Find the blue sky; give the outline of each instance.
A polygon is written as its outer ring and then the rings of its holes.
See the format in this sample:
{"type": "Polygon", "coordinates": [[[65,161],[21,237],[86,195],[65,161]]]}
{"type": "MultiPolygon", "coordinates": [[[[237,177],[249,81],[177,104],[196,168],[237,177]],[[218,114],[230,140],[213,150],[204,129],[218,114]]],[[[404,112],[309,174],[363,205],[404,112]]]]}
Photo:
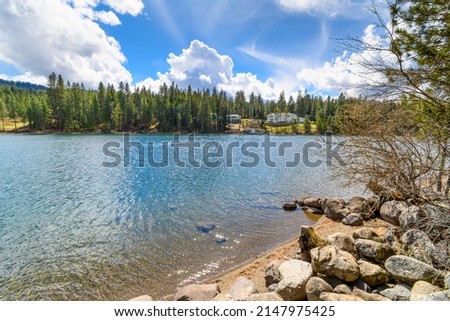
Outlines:
{"type": "Polygon", "coordinates": [[[338,43],[333,39],[349,35],[376,40],[375,18],[365,7],[371,4],[368,0],[195,0],[19,0],[0,0],[0,78],[44,83],[51,72],[61,73],[67,81],[80,82],[95,88],[99,81],[116,84],[122,81],[156,90],[162,82],[175,82],[184,88],[189,84],[196,88],[216,86],[233,94],[238,90],[258,92],[268,99],[276,98],[281,89],[292,95],[300,90],[321,94],[336,94],[341,91],[353,94],[350,88],[359,82],[353,78],[349,54],[340,51],[338,43]]]}

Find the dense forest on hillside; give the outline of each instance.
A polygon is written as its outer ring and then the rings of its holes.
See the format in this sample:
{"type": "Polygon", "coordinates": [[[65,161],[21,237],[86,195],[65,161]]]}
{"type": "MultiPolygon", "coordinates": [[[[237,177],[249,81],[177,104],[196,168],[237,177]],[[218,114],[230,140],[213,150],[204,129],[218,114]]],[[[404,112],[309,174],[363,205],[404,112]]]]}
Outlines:
{"type": "Polygon", "coordinates": [[[285,93],[281,92],[277,101],[264,101],[261,96],[250,93],[248,97],[242,90],[233,97],[222,91],[215,89],[194,90],[190,88],[181,89],[173,83],[169,86],[164,83],[156,93],[144,87],[132,90],[128,84],[120,83],[118,88],[100,83],[97,90],[85,89],[84,84],[65,82],[62,76],[53,73],[49,76],[47,89],[43,90],[7,83],[0,86],[0,116],[2,121],[7,118],[27,124],[27,130],[88,131],[147,131],[156,129],[160,132],[225,132],[228,125],[228,114],[239,114],[244,119],[258,119],[264,121],[270,112],[290,112],[316,123],[317,131],[322,133],[328,130],[337,131],[335,117],[337,112],[346,104],[347,100],[342,94],[336,99],[329,97],[325,99],[321,97],[299,92],[296,97],[285,97],[285,93]]]}

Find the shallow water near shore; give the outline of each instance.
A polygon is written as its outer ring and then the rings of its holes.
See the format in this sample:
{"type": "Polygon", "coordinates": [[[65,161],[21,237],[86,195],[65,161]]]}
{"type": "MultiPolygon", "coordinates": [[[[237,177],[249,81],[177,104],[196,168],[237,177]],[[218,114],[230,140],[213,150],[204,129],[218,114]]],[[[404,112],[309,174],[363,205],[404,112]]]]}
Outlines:
{"type": "MultiPolygon", "coordinates": [[[[195,157],[199,162],[198,167],[188,163],[188,149],[180,149],[180,158],[186,162],[185,167],[177,166],[170,148],[168,165],[161,167],[150,166],[147,161],[149,141],[154,144],[154,160],[160,160],[163,155],[162,142],[173,142],[173,135],[131,135],[129,139],[146,147],[144,166],[139,166],[139,148],[130,149],[130,166],[104,167],[103,162],[112,162],[114,158],[104,154],[103,147],[108,141],[122,144],[117,153],[124,159],[122,135],[2,135],[0,139],[0,300],[125,300],[144,293],[159,297],[169,294],[178,286],[208,278],[247,260],[290,239],[298,233],[300,225],[313,223],[301,210],[286,213],[280,206],[294,197],[303,195],[350,196],[358,191],[339,188],[339,183],[329,179],[330,169],[325,166],[308,168],[303,162],[293,167],[287,167],[285,162],[294,160],[294,152],[302,153],[304,145],[316,138],[305,136],[275,136],[270,139],[277,145],[270,150],[270,160],[277,164],[272,168],[265,160],[268,156],[262,145],[264,136],[214,135],[197,135],[195,139],[203,145],[211,141],[214,146],[223,146],[223,156],[210,159],[220,161],[213,166],[202,161],[202,148],[195,149],[195,157]],[[280,153],[279,145],[283,142],[292,142],[293,146],[280,153]],[[242,153],[242,146],[249,141],[253,144],[248,149],[253,155],[242,153]],[[239,146],[227,154],[230,143],[239,146]],[[256,159],[257,154],[259,161],[245,167],[256,159]],[[227,155],[232,157],[227,167],[227,155]]],[[[324,155],[309,155],[314,161],[324,155]]],[[[180,140],[188,141],[187,135],[180,140]]]]}

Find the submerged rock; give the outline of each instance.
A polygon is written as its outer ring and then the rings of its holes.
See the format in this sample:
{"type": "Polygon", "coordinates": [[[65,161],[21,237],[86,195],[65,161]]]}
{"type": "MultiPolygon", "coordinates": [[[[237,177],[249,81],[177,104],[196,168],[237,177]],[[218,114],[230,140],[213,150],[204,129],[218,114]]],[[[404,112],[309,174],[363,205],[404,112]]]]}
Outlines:
{"type": "Polygon", "coordinates": [[[284,203],[282,207],[283,207],[284,210],[289,211],[293,211],[297,209],[297,204],[295,203],[284,203]]]}
{"type": "Polygon", "coordinates": [[[201,223],[197,225],[196,224],[196,229],[201,232],[204,233],[209,233],[213,231],[216,227],[216,225],[211,223],[201,223]]]}

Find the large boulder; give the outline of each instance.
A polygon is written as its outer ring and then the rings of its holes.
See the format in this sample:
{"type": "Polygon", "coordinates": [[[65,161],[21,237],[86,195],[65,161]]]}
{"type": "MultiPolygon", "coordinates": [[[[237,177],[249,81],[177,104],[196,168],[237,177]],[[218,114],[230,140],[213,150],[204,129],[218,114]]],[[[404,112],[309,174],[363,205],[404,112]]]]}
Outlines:
{"type": "Polygon", "coordinates": [[[388,201],[383,204],[380,209],[380,215],[382,219],[394,225],[399,226],[399,217],[404,210],[405,212],[408,208],[408,204],[406,202],[400,201],[388,201]]]}
{"type": "Polygon", "coordinates": [[[402,231],[399,227],[393,226],[391,226],[386,232],[384,236],[384,242],[389,245],[398,253],[401,251],[402,246],[401,241],[400,239],[402,235],[402,231]]]}
{"type": "Polygon", "coordinates": [[[370,200],[366,200],[365,198],[357,196],[353,196],[347,203],[347,207],[351,213],[359,213],[363,219],[367,220],[373,217],[376,210],[376,206],[373,205],[370,200]]]}
{"type": "Polygon", "coordinates": [[[313,271],[310,263],[299,260],[292,259],[282,263],[279,268],[281,280],[278,284],[276,291],[284,300],[289,301],[298,300],[302,300],[306,299],[306,286],[307,282],[313,275],[313,271]]]}
{"type": "Polygon", "coordinates": [[[322,294],[321,292],[320,299],[322,301],[364,301],[363,299],[357,296],[346,294],[341,294],[324,292],[322,294]]]}
{"type": "Polygon", "coordinates": [[[362,226],[363,224],[363,219],[360,213],[351,213],[342,219],[341,222],[342,223],[346,225],[353,226],[362,226]]]}
{"type": "Polygon", "coordinates": [[[381,291],[380,292],[381,295],[388,298],[393,301],[409,301],[411,296],[411,288],[409,285],[403,284],[398,284],[394,286],[395,287],[385,289],[381,291]]]}
{"type": "Polygon", "coordinates": [[[284,301],[282,297],[276,293],[274,292],[266,292],[268,293],[263,293],[253,294],[248,297],[247,298],[245,301],[284,301]]]}
{"type": "Polygon", "coordinates": [[[254,283],[246,277],[240,276],[233,284],[229,289],[227,292],[233,299],[234,300],[243,300],[250,296],[251,295],[257,293],[257,290],[254,283]]]}
{"type": "Polygon", "coordinates": [[[411,229],[404,233],[400,240],[402,244],[402,254],[419,260],[430,265],[434,264],[433,263],[433,259],[436,253],[436,249],[433,243],[429,238],[426,233],[420,230],[416,229],[411,229]]]}
{"type": "Polygon", "coordinates": [[[371,260],[377,263],[383,263],[386,259],[395,254],[395,252],[389,245],[375,241],[362,239],[355,240],[355,245],[358,252],[361,257],[371,260]]]}
{"type": "Polygon", "coordinates": [[[382,242],[383,240],[376,232],[369,228],[366,227],[358,229],[352,233],[354,234],[352,235],[355,240],[360,239],[364,239],[371,240],[379,242],[382,242]]]}
{"type": "Polygon", "coordinates": [[[267,287],[273,284],[279,283],[281,279],[281,276],[279,270],[279,266],[284,262],[280,260],[274,260],[269,263],[266,267],[265,272],[265,282],[267,287]]]}
{"type": "Polygon", "coordinates": [[[219,288],[217,284],[192,284],[185,286],[180,289],[175,293],[174,297],[174,301],[211,301],[219,292],[219,288]]]}
{"type": "Polygon", "coordinates": [[[443,291],[436,292],[429,294],[423,298],[423,301],[450,301],[450,290],[447,290],[443,291]]]}
{"type": "Polygon", "coordinates": [[[441,291],[441,289],[427,282],[423,281],[417,281],[412,288],[411,292],[411,296],[410,300],[413,301],[424,301],[425,297],[430,294],[441,291]]]}
{"type": "Polygon", "coordinates": [[[359,297],[366,301],[389,301],[391,300],[381,295],[372,293],[368,293],[362,290],[358,289],[355,289],[352,291],[352,295],[359,297]]]}
{"type": "Polygon", "coordinates": [[[416,226],[422,216],[420,208],[418,206],[412,205],[414,206],[409,206],[406,210],[402,211],[398,218],[400,227],[405,230],[416,226]]]}
{"type": "Polygon", "coordinates": [[[363,261],[359,263],[361,277],[363,281],[369,285],[371,287],[377,287],[387,283],[389,279],[389,274],[384,269],[377,265],[367,262],[363,261]]]}
{"type": "Polygon", "coordinates": [[[330,219],[339,221],[349,214],[350,214],[350,210],[347,208],[344,200],[339,198],[330,198],[325,200],[327,201],[323,202],[322,202],[324,214],[330,219]]]}
{"type": "Polygon", "coordinates": [[[321,209],[321,198],[313,197],[308,197],[303,200],[303,202],[302,206],[313,207],[311,208],[321,209]]]}
{"type": "Polygon", "coordinates": [[[392,277],[398,281],[411,285],[413,285],[418,281],[426,281],[435,284],[439,284],[443,282],[444,278],[443,272],[442,272],[427,264],[423,262],[416,259],[401,255],[396,255],[388,258],[384,264],[385,268],[392,277]]]}
{"type": "Polygon", "coordinates": [[[355,246],[355,242],[354,239],[346,234],[339,232],[337,232],[327,237],[327,244],[330,245],[334,246],[341,250],[345,251],[351,254],[357,258],[359,257],[358,253],[355,246]]]}
{"type": "Polygon", "coordinates": [[[327,245],[322,247],[316,248],[311,250],[311,262],[314,272],[324,274],[328,276],[335,276],[345,281],[350,282],[355,281],[359,276],[359,267],[354,257],[349,253],[334,246],[327,245]]]}
{"type": "Polygon", "coordinates": [[[329,284],[324,280],[318,277],[311,277],[308,281],[306,285],[306,293],[308,301],[319,301],[320,299],[320,294],[323,292],[332,292],[333,290],[332,286],[329,284]]]}

